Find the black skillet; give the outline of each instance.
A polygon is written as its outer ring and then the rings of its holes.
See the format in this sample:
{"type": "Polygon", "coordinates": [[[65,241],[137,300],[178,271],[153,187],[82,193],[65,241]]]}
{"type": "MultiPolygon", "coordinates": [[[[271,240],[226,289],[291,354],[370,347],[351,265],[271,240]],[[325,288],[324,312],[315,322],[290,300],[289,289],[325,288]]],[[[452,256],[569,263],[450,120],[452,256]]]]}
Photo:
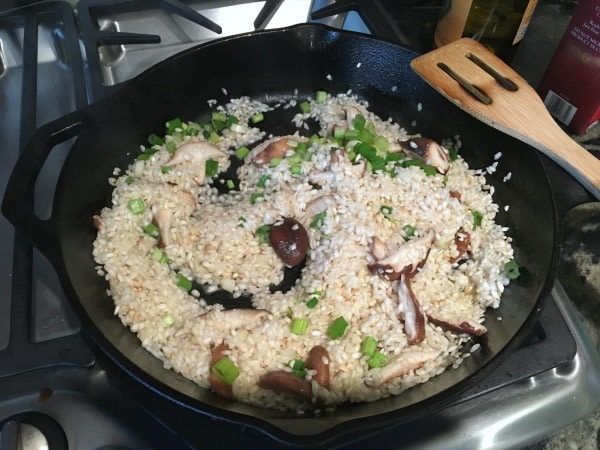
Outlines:
{"type": "MultiPolygon", "coordinates": [[[[556,218],[548,181],[536,150],[480,123],[444,100],[413,73],[408,63],[417,55],[403,47],[361,34],[343,32],[317,25],[300,25],[285,29],[259,32],[219,40],[184,51],[144,72],[112,97],[41,127],[33,136],[18,161],[6,190],[2,211],[55,266],[67,296],[82,324],[83,332],[98,349],[111,374],[128,385],[147,408],[167,408],[177,414],[179,425],[189,420],[191,429],[197,415],[250,427],[282,441],[299,444],[333,442],[376,427],[403,423],[449,404],[461,392],[486,377],[518,345],[534,321],[553,283],[557,258],[556,218]],[[487,178],[495,188],[495,201],[501,206],[496,220],[508,227],[523,275],[506,289],[501,307],[488,313],[488,333],[481,342],[483,348],[456,370],[449,370],[424,385],[418,386],[399,396],[366,404],[342,405],[334,413],[299,416],[226,401],[163,368],[161,363],[149,354],[115,316],[105,281],[96,274],[91,253],[95,233],[91,217],[108,204],[111,188],[107,182],[115,167],[125,168],[151,133],[163,133],[165,122],[174,117],[190,120],[209,115],[208,99],[216,99],[220,104],[231,98],[246,96],[272,104],[313,95],[318,89],[338,94],[349,90],[370,102],[370,108],[384,118],[391,117],[409,130],[439,140],[460,134],[463,144],[462,155],[474,168],[484,168],[494,162],[494,155],[502,151],[497,171],[487,178]],[[43,220],[35,216],[30,207],[34,182],[53,145],[77,136],[60,174],[50,219],[43,220]],[[503,180],[510,171],[510,181],[503,180]]],[[[262,127],[277,135],[294,131],[290,118],[294,111],[280,109],[269,114],[262,127]]]]}

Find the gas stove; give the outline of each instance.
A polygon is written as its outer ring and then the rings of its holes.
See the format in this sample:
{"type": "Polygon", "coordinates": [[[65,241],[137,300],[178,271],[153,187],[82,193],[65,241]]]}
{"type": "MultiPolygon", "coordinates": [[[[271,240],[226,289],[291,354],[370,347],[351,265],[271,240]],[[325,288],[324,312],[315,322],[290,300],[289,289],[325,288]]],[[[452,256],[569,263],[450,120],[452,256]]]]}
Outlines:
{"type": "MultiPolygon", "coordinates": [[[[107,96],[152,65],[191,46],[225,36],[305,22],[317,22],[347,30],[373,34],[423,52],[429,44],[424,39],[436,21],[440,1],[368,1],[286,0],[250,1],[238,0],[181,2],[174,0],[82,0],[43,2],[14,2],[14,9],[0,13],[0,156],[0,195],[22,147],[36,127],[107,96]]],[[[98,448],[228,448],[249,445],[264,448],[281,448],[281,443],[253,430],[243,430],[207,419],[190,426],[145,409],[103,367],[100,359],[80,336],[80,326],[65,297],[52,266],[1,216],[2,251],[0,255],[0,450],[51,448],[89,449],[98,448]]],[[[590,413],[600,401],[600,389],[594,380],[600,376],[600,358],[589,341],[560,282],[556,281],[550,297],[527,342],[509,357],[490,377],[461,394],[450,407],[401,426],[392,426],[344,439],[344,448],[363,448],[366,441],[382,448],[517,448],[530,444],[590,413]]],[[[46,163],[36,185],[35,210],[40,217],[49,216],[56,177],[72,141],[61,143],[46,163]]],[[[580,188],[564,189],[570,182],[557,173],[552,185],[563,186],[558,197],[581,197],[580,188]]]]}

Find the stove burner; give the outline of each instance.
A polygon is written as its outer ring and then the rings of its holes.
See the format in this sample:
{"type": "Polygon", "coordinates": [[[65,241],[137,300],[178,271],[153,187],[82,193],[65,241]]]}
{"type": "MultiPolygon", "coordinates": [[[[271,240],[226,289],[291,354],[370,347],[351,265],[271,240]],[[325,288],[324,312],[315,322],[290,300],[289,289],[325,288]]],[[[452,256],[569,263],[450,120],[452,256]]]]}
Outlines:
{"type": "Polygon", "coordinates": [[[115,90],[115,86],[106,86],[102,77],[100,46],[135,44],[155,44],[161,42],[161,36],[150,34],[129,33],[110,29],[102,29],[99,25],[99,19],[108,13],[129,13],[156,8],[162,9],[167,12],[187,19],[218,34],[222,33],[222,27],[178,0],[160,0],[148,1],[124,0],[111,2],[108,6],[105,0],[82,0],[76,5],[82,31],[82,39],[87,57],[91,88],[90,98],[91,102],[104,97],[115,90]]]}
{"type": "Polygon", "coordinates": [[[311,17],[314,20],[326,18],[334,15],[347,13],[351,11],[357,12],[361,17],[371,32],[379,37],[410,46],[409,41],[391,18],[379,0],[358,1],[354,0],[337,0],[334,3],[312,12],[311,17]]]}

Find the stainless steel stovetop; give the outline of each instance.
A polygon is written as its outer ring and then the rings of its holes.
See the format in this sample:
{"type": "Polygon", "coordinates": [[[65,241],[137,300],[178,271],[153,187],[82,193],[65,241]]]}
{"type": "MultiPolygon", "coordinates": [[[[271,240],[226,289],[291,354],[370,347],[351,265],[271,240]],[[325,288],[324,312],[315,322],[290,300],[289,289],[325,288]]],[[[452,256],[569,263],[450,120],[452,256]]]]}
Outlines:
{"type": "MultiPolygon", "coordinates": [[[[377,34],[377,27],[385,37],[411,45],[392,16],[381,15],[384,9],[379,1],[366,1],[362,13],[333,10],[338,14],[318,20],[311,18],[311,12],[360,2],[294,0],[276,1],[214,1],[180,2],[164,0],[151,3],[153,9],[144,9],[139,1],[80,0],[48,2],[0,14],[0,170],[0,195],[23,145],[36,127],[107,95],[124,82],[159,61],[186,48],[208,40],[263,28],[275,28],[312,20],[355,31],[377,34]],[[264,6],[275,6],[274,12],[265,11],[264,6]]],[[[52,268],[42,255],[30,247],[2,216],[0,221],[0,449],[66,448],[77,449],[114,448],[189,448],[184,434],[168,429],[139,405],[103,369],[79,335],[79,323],[69,307],[52,268]]],[[[600,358],[588,339],[565,292],[558,281],[530,344],[517,351],[490,379],[467,392],[452,407],[401,427],[393,427],[368,435],[369,445],[394,449],[395,436],[402,436],[400,448],[518,448],[536,441],[593,411],[600,401],[600,358]]],[[[52,153],[52,159],[46,163],[36,189],[36,212],[43,218],[51,209],[53,183],[71,142],[65,142],[52,153]]],[[[236,442],[274,449],[280,444],[254,432],[237,430],[236,442]]],[[[222,429],[210,422],[203,443],[214,443],[211,430],[222,429]]],[[[363,448],[366,441],[356,438],[350,448],[363,448]]],[[[423,1],[420,6],[424,12],[431,2],[423,1]]]]}

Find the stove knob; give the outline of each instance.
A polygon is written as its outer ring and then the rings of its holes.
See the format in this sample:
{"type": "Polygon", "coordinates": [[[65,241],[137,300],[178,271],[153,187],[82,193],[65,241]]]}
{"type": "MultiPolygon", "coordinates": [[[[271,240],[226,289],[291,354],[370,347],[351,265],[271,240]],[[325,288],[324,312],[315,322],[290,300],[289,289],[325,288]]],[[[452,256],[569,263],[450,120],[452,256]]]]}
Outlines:
{"type": "Polygon", "coordinates": [[[13,415],[0,423],[0,450],[68,450],[68,445],[66,436],[60,424],[53,418],[45,414],[37,412],[24,412],[13,415]]]}

